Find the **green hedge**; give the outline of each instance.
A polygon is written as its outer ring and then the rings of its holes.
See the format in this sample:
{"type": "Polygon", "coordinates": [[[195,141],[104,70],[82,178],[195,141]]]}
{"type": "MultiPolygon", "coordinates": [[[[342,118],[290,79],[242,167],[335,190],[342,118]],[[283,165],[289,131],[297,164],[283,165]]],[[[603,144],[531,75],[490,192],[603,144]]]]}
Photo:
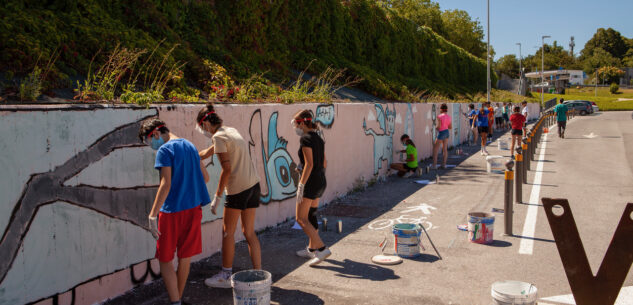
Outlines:
{"type": "Polygon", "coordinates": [[[290,71],[304,68],[314,59],[310,72],[319,72],[329,65],[348,69],[350,76],[359,76],[365,80],[359,85],[368,92],[387,98],[396,98],[402,87],[436,91],[447,95],[485,91],[486,63],[437,35],[428,28],[416,26],[413,22],[389,14],[368,0],[337,1],[333,0],[242,0],[238,1],[80,0],[43,1],[39,0],[9,0],[0,5],[2,20],[0,27],[0,70],[20,76],[28,73],[41,53],[43,57],[50,56],[56,48],[62,52],[56,65],[58,73],[50,77],[60,86],[73,84],[67,77],[86,74],[92,57],[101,49],[102,53],[95,61],[103,61],[106,53],[118,44],[129,47],[152,49],[161,40],[165,40],[164,47],[158,51],[165,53],[173,44],[180,44],[169,60],[186,62],[185,77],[189,83],[201,86],[207,76],[202,63],[203,59],[211,59],[226,67],[236,78],[245,78],[256,72],[269,71],[279,81],[291,75],[290,71]]]}

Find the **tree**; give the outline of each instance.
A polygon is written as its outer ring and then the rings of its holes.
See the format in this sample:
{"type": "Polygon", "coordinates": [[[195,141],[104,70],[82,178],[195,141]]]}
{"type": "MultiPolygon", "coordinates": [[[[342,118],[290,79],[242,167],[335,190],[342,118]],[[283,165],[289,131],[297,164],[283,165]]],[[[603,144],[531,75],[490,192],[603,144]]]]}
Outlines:
{"type": "MultiPolygon", "coordinates": [[[[544,70],[553,70],[561,68],[568,69],[579,69],[582,67],[575,58],[571,56],[569,52],[565,51],[562,46],[558,45],[557,41],[554,41],[552,45],[546,44],[544,47],[544,70]]],[[[534,55],[530,55],[525,58],[523,63],[527,70],[534,70],[533,67],[538,67],[539,71],[541,67],[541,54],[543,50],[542,46],[534,55]]]]}
{"type": "Polygon", "coordinates": [[[621,66],[621,61],[613,56],[608,52],[600,48],[595,48],[592,55],[583,61],[583,70],[588,74],[592,74],[597,69],[601,67],[612,66],[616,67],[621,66]]]}
{"type": "Polygon", "coordinates": [[[633,48],[629,48],[622,60],[622,65],[625,67],[633,67],[633,48]]]}
{"type": "Polygon", "coordinates": [[[486,58],[486,45],[483,41],[484,36],[484,32],[483,28],[478,20],[473,20],[466,11],[455,9],[457,10],[447,10],[442,13],[442,18],[446,39],[459,46],[472,54],[481,58],[486,58]]]}
{"type": "Polygon", "coordinates": [[[500,74],[505,74],[513,78],[519,78],[519,62],[515,55],[509,54],[502,57],[496,62],[495,66],[495,70],[500,74]]]}
{"type": "Polygon", "coordinates": [[[414,22],[418,25],[428,27],[438,34],[444,36],[444,28],[441,15],[442,15],[439,4],[430,0],[381,0],[377,2],[384,7],[394,10],[399,16],[414,22]]]}
{"type": "Polygon", "coordinates": [[[606,67],[602,67],[597,70],[597,75],[600,82],[607,83],[616,83],[620,80],[619,79],[625,72],[615,67],[611,66],[604,66],[606,67]]]}
{"type": "Polygon", "coordinates": [[[608,53],[613,57],[620,59],[625,55],[629,47],[628,39],[623,37],[619,32],[611,28],[606,29],[602,28],[599,28],[592,38],[586,43],[584,48],[581,53],[581,58],[586,59],[592,56],[596,49],[600,48],[608,53]]]}

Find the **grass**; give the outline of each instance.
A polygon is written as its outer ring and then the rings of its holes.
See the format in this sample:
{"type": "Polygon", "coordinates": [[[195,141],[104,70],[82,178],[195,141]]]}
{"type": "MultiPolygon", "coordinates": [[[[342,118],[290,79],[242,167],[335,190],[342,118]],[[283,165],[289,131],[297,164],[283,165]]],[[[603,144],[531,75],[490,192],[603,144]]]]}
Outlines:
{"type": "Polygon", "coordinates": [[[598,88],[596,97],[595,88],[587,88],[573,88],[567,89],[566,94],[545,94],[544,99],[547,100],[553,98],[571,100],[586,100],[595,102],[601,111],[628,111],[633,110],[633,89],[620,89],[618,93],[614,94],[611,94],[608,87],[602,87],[598,88]],[[618,99],[629,99],[631,100],[618,101],[618,99]]]}

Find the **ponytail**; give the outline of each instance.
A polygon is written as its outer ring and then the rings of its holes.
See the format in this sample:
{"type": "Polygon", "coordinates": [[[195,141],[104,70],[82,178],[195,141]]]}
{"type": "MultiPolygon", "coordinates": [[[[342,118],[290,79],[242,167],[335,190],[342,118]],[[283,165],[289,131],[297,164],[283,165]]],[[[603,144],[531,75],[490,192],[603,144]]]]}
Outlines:
{"type": "Polygon", "coordinates": [[[200,110],[197,116],[196,121],[197,125],[200,126],[202,125],[204,121],[208,121],[211,125],[221,125],[223,121],[215,112],[214,107],[212,103],[208,103],[204,108],[200,110]]]}

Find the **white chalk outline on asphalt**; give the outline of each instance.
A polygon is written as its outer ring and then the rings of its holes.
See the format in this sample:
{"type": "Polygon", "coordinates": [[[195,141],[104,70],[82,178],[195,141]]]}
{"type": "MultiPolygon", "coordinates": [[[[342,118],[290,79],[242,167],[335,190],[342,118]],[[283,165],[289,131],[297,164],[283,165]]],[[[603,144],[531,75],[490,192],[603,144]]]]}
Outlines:
{"type": "Polygon", "coordinates": [[[523,229],[522,237],[519,250],[519,254],[532,255],[533,253],[535,228],[537,219],[538,211],[539,199],[542,177],[544,162],[543,163],[547,142],[546,142],[548,134],[544,134],[542,145],[539,155],[535,174],[530,198],[523,229]]]}

